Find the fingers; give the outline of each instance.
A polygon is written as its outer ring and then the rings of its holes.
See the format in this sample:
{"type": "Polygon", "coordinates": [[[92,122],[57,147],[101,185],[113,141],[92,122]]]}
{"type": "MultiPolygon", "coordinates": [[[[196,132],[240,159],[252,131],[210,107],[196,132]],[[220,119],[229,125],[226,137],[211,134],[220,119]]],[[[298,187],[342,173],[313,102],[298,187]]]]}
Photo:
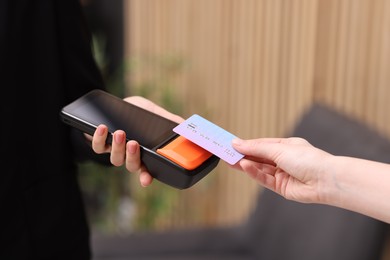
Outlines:
{"type": "Polygon", "coordinates": [[[276,166],[276,163],[273,161],[268,159],[262,158],[261,158],[254,156],[253,156],[248,155],[244,157],[249,160],[254,162],[266,164],[274,166],[276,166]]]}
{"type": "Polygon", "coordinates": [[[282,140],[280,139],[262,139],[244,140],[236,138],[232,142],[232,144],[233,148],[247,156],[251,156],[252,158],[256,158],[260,160],[267,160],[274,161],[274,158],[275,159],[273,155],[275,151],[275,149],[270,149],[272,144],[277,144],[282,142],[282,140]]]}
{"type": "Polygon", "coordinates": [[[126,148],[126,169],[130,172],[139,172],[139,178],[141,186],[145,187],[149,186],[152,182],[153,178],[149,173],[144,165],[143,166],[140,158],[141,158],[140,148],[139,144],[135,141],[132,140],[127,143],[126,148]]]}
{"type": "Polygon", "coordinates": [[[120,166],[124,164],[125,160],[125,152],[126,140],[126,136],[125,132],[121,130],[118,130],[114,132],[112,140],[112,144],[110,158],[112,164],[116,166],[120,166]]]}
{"type": "Polygon", "coordinates": [[[92,143],[92,147],[93,151],[99,154],[106,153],[110,152],[111,148],[106,142],[107,137],[108,133],[108,129],[107,126],[103,125],[99,125],[95,131],[93,136],[92,143]]]}
{"type": "Polygon", "coordinates": [[[244,140],[236,138],[232,141],[232,145],[237,151],[242,153],[253,160],[260,160],[260,162],[276,162],[278,157],[284,152],[288,150],[293,147],[304,146],[310,145],[305,139],[294,137],[290,138],[264,138],[248,140],[244,140]]]}
{"type": "Polygon", "coordinates": [[[126,169],[130,172],[135,172],[139,170],[140,170],[141,165],[140,154],[140,148],[137,142],[135,141],[129,141],[126,146],[126,169]]]}
{"type": "Polygon", "coordinates": [[[147,110],[153,113],[157,114],[170,120],[175,122],[180,123],[184,121],[185,120],[181,117],[168,111],[162,107],[156,104],[150,100],[140,96],[131,96],[124,99],[124,100],[135,105],[147,110]]]}
{"type": "Polygon", "coordinates": [[[106,153],[110,153],[110,162],[115,166],[120,166],[125,165],[127,170],[132,173],[139,172],[139,176],[140,184],[144,187],[148,186],[153,182],[153,177],[149,173],[146,168],[141,161],[141,156],[140,147],[138,143],[133,140],[126,142],[126,134],[124,131],[120,130],[115,131],[112,136],[112,141],[111,145],[107,144],[106,141],[108,134],[108,130],[107,126],[103,125],[99,125],[96,130],[93,136],[92,141],[92,147],[94,151],[99,154],[106,153]]]}
{"type": "Polygon", "coordinates": [[[243,159],[238,163],[241,169],[248,174],[251,178],[255,180],[261,185],[269,189],[274,190],[275,190],[275,186],[276,180],[274,174],[275,176],[276,168],[273,166],[268,164],[258,163],[250,160],[244,159],[243,159]]]}
{"type": "Polygon", "coordinates": [[[140,170],[140,174],[139,177],[140,183],[143,187],[147,187],[148,186],[152,183],[153,179],[153,178],[148,172],[145,167],[142,166],[140,170]]]}

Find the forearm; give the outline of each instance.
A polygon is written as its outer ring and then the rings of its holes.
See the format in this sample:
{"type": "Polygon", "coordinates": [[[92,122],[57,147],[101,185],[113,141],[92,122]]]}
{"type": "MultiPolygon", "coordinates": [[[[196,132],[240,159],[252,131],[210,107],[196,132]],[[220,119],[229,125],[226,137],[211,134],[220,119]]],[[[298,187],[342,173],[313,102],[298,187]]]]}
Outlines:
{"type": "Polygon", "coordinates": [[[328,190],[328,195],[326,196],[326,203],[331,205],[336,206],[357,212],[390,223],[390,165],[361,159],[346,157],[334,156],[328,181],[329,181],[332,188],[328,190]]]}

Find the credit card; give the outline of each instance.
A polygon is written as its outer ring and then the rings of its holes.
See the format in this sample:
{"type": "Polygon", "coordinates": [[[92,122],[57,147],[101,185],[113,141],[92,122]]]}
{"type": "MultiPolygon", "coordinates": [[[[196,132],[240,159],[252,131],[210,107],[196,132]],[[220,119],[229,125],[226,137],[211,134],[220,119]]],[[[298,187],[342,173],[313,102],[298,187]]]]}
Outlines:
{"type": "Polygon", "coordinates": [[[196,114],[194,114],[186,120],[174,128],[173,131],[189,140],[198,145],[204,149],[212,153],[221,159],[232,165],[236,163],[245,156],[244,155],[235,150],[231,145],[232,140],[237,137],[236,136],[204,118],[196,114]]]}

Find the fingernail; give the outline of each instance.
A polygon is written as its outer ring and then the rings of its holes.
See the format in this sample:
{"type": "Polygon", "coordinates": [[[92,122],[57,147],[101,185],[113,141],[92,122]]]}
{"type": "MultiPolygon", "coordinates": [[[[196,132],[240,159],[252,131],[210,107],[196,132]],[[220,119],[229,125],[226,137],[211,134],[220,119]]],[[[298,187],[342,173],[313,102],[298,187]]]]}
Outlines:
{"type": "Polygon", "coordinates": [[[115,137],[115,142],[118,144],[122,144],[124,141],[124,134],[123,132],[119,132],[115,134],[114,139],[115,137]]]}
{"type": "Polygon", "coordinates": [[[103,136],[104,134],[105,129],[104,128],[99,126],[97,129],[97,133],[99,136],[103,136]]]}
{"type": "Polygon", "coordinates": [[[131,144],[130,142],[127,146],[127,150],[129,154],[135,154],[137,149],[137,148],[136,146],[131,144]]]}
{"type": "Polygon", "coordinates": [[[232,140],[232,144],[236,145],[237,146],[241,145],[243,142],[243,140],[239,138],[235,138],[232,140]]]}

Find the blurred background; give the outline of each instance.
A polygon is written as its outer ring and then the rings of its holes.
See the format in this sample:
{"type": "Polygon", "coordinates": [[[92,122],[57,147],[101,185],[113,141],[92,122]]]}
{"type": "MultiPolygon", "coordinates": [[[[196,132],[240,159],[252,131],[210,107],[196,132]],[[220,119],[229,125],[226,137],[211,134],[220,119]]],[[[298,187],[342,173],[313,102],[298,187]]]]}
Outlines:
{"type": "MultiPolygon", "coordinates": [[[[241,138],[278,137],[287,135],[303,112],[315,102],[320,102],[366,123],[384,135],[390,138],[390,126],[389,121],[390,101],[390,1],[382,0],[158,0],[84,0],[83,4],[93,32],[95,55],[106,78],[109,91],[120,96],[141,95],[186,118],[196,113],[203,116],[241,138]]],[[[230,169],[222,161],[216,169],[194,186],[186,190],[177,190],[156,181],[146,189],[140,187],[137,175],[130,175],[122,168],[101,168],[95,165],[83,164],[80,177],[93,229],[100,233],[121,234],[147,230],[161,231],[200,227],[232,226],[245,220],[253,208],[257,195],[261,188],[242,173],[230,169]]]]}

